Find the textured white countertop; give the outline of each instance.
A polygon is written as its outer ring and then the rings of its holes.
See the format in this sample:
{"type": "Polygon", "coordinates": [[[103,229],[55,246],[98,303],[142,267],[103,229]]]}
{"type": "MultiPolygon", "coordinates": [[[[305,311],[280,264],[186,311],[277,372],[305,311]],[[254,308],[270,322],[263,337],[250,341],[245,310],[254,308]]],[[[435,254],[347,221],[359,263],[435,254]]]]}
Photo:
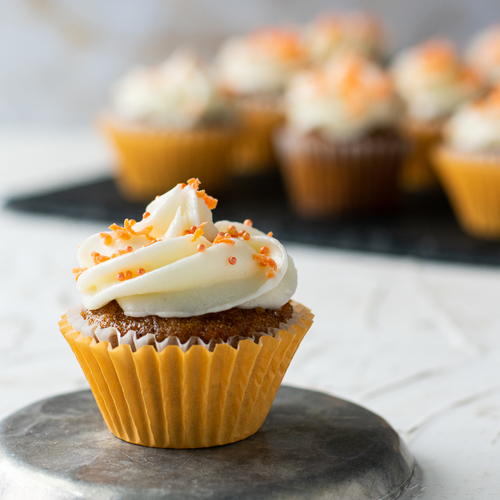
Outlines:
{"type": "MultiPolygon", "coordinates": [[[[289,247],[299,269],[299,287],[296,298],[310,307],[316,315],[316,322],[298,352],[284,381],[289,384],[322,390],[361,403],[386,418],[401,434],[423,469],[425,484],[424,498],[440,500],[499,499],[500,495],[500,319],[499,311],[500,269],[444,265],[414,260],[344,252],[294,245],[289,247]]],[[[51,395],[80,388],[86,385],[76,361],[57,330],[58,315],[78,300],[70,270],[75,264],[75,247],[88,234],[99,229],[98,225],[39,216],[20,215],[1,209],[2,233],[0,240],[0,357],[0,417],[30,402],[51,395]]],[[[44,133],[21,131],[0,131],[0,198],[13,191],[28,190],[101,171],[107,163],[107,152],[100,141],[87,132],[44,133]]]]}

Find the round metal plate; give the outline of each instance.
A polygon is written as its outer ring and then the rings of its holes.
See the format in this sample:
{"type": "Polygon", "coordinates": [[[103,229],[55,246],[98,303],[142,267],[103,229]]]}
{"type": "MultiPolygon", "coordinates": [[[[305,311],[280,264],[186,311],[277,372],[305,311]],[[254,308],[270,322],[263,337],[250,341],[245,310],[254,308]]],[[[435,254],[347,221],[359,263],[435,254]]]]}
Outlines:
{"type": "Polygon", "coordinates": [[[412,498],[420,491],[417,466],[396,433],[382,418],[355,404],[317,392],[283,386],[263,427],[257,434],[241,442],[221,447],[192,450],[171,450],[147,448],[122,442],[108,432],[89,391],[74,392],[37,402],[15,413],[0,423],[0,498],[5,500],[27,498],[58,500],[79,498],[106,499],[256,499],[381,499],[412,498]]]}

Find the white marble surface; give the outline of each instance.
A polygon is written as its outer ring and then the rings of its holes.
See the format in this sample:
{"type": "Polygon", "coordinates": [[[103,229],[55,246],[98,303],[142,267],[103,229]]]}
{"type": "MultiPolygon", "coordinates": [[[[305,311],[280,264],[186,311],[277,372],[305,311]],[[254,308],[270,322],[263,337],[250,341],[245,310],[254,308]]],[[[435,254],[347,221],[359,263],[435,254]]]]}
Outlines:
{"type": "MultiPolygon", "coordinates": [[[[455,266],[314,248],[295,245],[289,247],[296,260],[300,281],[297,298],[312,308],[316,315],[315,325],[304,341],[286,377],[287,383],[326,391],[359,402],[384,416],[404,437],[424,470],[425,482],[424,498],[439,500],[497,499],[500,495],[500,317],[499,313],[500,269],[455,266]]],[[[76,246],[88,233],[97,229],[98,225],[37,216],[20,215],[1,209],[2,231],[0,239],[0,417],[34,400],[86,386],[73,355],[57,330],[58,315],[77,300],[71,273],[76,246]]],[[[71,177],[94,174],[107,163],[107,152],[99,140],[87,132],[41,133],[0,131],[0,198],[10,191],[45,185],[71,177]]]]}

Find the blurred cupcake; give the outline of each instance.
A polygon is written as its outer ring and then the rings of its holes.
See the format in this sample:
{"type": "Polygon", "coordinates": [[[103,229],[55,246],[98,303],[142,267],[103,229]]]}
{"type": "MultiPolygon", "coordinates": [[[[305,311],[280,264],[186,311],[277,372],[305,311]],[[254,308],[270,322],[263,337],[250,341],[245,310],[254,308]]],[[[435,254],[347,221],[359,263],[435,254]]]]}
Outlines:
{"type": "Polygon", "coordinates": [[[393,73],[396,86],[406,105],[406,117],[403,127],[412,144],[412,151],[402,171],[401,182],[403,188],[409,191],[424,191],[437,185],[431,162],[431,151],[440,141],[444,122],[457,107],[476,96],[482,87],[476,74],[463,64],[460,60],[453,45],[446,40],[435,39],[413,48],[403,51],[396,59],[393,66],[393,73]]]}
{"type": "Polygon", "coordinates": [[[306,28],[305,35],[305,42],[310,59],[315,63],[322,63],[334,57],[342,56],[348,53],[356,53],[369,58],[380,59],[383,55],[384,34],[381,24],[376,17],[364,12],[347,12],[322,15],[306,28]]]}
{"type": "Polygon", "coordinates": [[[283,162],[283,173],[293,206],[303,216],[320,216],[360,210],[370,210],[392,206],[397,199],[399,171],[404,158],[405,144],[397,129],[399,103],[390,78],[379,67],[360,56],[351,55],[341,58],[322,68],[307,71],[299,75],[292,81],[286,100],[287,125],[277,135],[277,142],[283,162]]]}
{"type": "Polygon", "coordinates": [[[466,56],[468,62],[488,84],[493,85],[500,82],[500,25],[495,25],[480,33],[477,37],[473,39],[467,51],[466,56]]]}
{"type": "Polygon", "coordinates": [[[215,190],[222,188],[226,181],[230,158],[229,151],[235,138],[233,118],[230,107],[218,90],[206,67],[191,53],[183,51],[175,53],[160,66],[149,68],[139,68],[124,77],[114,88],[111,112],[102,117],[101,126],[116,151],[118,167],[118,183],[124,195],[129,199],[140,200],[148,199],[176,184],[183,179],[193,176],[203,176],[208,187],[215,190]]]}
{"type": "Polygon", "coordinates": [[[233,161],[235,172],[241,174],[259,173],[271,169],[275,164],[275,157],[272,141],[273,132],[283,121],[282,96],[285,88],[291,78],[306,62],[306,54],[299,33],[290,29],[274,28],[257,31],[245,37],[230,39],[223,44],[216,60],[219,82],[224,91],[230,96],[240,112],[242,127],[234,152],[233,161]]]}
{"type": "Polygon", "coordinates": [[[148,205],[142,221],[125,220],[123,226],[111,225],[110,230],[90,236],[80,247],[78,257],[80,268],[75,270],[83,306],[65,314],[60,323],[61,330],[74,352],[86,376],[103,417],[111,432],[126,441],[147,446],[170,448],[193,448],[221,445],[247,438],[259,429],[267,415],[285,372],[298,346],[312,323],[312,314],[306,307],[290,300],[296,288],[297,276],[293,261],[277,238],[253,228],[249,219],[243,223],[224,221],[213,223],[211,210],[218,202],[199,189],[199,180],[193,179],[178,185],[148,205]]]}
{"type": "Polygon", "coordinates": [[[437,149],[435,156],[437,171],[452,203],[458,218],[465,230],[473,235],[488,238],[500,238],[500,86],[497,86],[488,96],[474,103],[465,106],[456,113],[447,124],[444,145],[437,149]]]}

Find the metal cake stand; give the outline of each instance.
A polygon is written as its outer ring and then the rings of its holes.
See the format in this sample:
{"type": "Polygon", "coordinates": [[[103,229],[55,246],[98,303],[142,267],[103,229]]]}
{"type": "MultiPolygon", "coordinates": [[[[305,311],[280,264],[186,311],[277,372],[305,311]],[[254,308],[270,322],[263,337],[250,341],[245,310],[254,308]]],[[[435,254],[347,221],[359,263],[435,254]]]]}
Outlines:
{"type": "Polygon", "coordinates": [[[4,500],[35,499],[40,500],[93,499],[218,499],[340,499],[353,500],[376,499],[408,499],[416,497],[420,491],[420,475],[416,464],[397,434],[382,418],[355,404],[317,392],[283,386],[263,427],[257,434],[241,442],[214,448],[190,450],[153,449],[125,443],[114,437],[107,431],[89,390],[65,394],[35,403],[13,414],[0,422],[0,498],[4,500]]]}

